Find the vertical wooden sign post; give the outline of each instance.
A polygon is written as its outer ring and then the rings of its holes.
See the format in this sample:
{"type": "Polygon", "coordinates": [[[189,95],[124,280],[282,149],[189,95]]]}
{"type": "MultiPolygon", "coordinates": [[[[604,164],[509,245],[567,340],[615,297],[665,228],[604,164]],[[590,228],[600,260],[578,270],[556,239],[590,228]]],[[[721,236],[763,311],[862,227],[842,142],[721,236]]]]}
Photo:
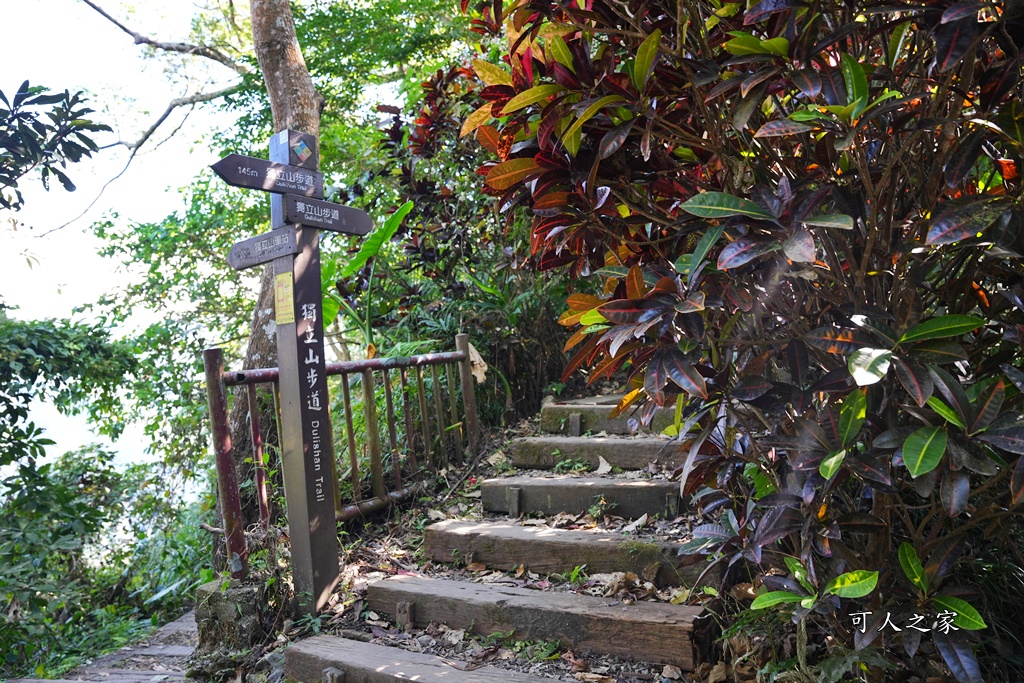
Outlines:
{"type": "Polygon", "coordinates": [[[271,192],[271,232],[235,244],[228,257],[229,264],[238,269],[273,261],[281,420],[281,451],[294,583],[300,613],[312,614],[322,610],[338,580],[339,558],[335,512],[336,482],[326,374],[319,239],[318,228],[363,236],[373,227],[369,217],[360,210],[323,201],[323,180],[320,172],[317,140],[309,134],[285,129],[270,140],[270,162],[231,154],[212,167],[229,184],[271,192]]]}

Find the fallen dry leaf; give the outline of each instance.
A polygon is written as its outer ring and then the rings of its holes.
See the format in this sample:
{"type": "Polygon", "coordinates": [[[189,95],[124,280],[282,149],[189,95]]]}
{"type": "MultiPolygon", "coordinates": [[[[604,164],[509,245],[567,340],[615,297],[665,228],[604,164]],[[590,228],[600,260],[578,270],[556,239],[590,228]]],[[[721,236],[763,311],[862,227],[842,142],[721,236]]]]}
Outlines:
{"type": "Polygon", "coordinates": [[[644,513],[641,517],[626,526],[622,530],[623,533],[632,533],[643,527],[647,524],[649,517],[647,513],[644,513]]]}
{"type": "Polygon", "coordinates": [[[483,563],[477,562],[472,562],[466,566],[466,570],[472,572],[479,572],[486,571],[488,566],[483,563]]]}
{"type": "Polygon", "coordinates": [[[720,662],[713,668],[709,674],[707,683],[724,683],[729,679],[730,667],[724,662],[720,662]]]}
{"type": "Polygon", "coordinates": [[[592,683],[615,683],[613,677],[587,672],[580,672],[573,675],[577,680],[592,683]]]}
{"type": "Polygon", "coordinates": [[[599,464],[598,468],[595,470],[594,474],[598,475],[602,475],[610,473],[613,467],[602,457],[598,455],[599,464]]]}
{"type": "Polygon", "coordinates": [[[524,564],[519,564],[516,570],[515,574],[516,578],[521,578],[525,572],[526,568],[524,564]]]}

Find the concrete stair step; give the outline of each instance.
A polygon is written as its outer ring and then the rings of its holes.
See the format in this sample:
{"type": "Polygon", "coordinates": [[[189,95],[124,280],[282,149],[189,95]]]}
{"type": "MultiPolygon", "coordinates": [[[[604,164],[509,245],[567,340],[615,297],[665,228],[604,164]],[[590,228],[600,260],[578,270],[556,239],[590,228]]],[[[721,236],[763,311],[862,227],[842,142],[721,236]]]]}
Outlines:
{"type": "Polygon", "coordinates": [[[545,526],[527,526],[506,522],[469,522],[446,520],[424,528],[423,552],[425,557],[436,562],[481,563],[489,567],[504,571],[512,570],[523,564],[538,574],[567,573],[585,564],[588,574],[620,572],[632,572],[659,586],[692,585],[704,567],[703,563],[683,566],[677,552],[680,544],[661,541],[643,541],[623,534],[556,529],[545,526]]]}
{"type": "Polygon", "coordinates": [[[391,683],[395,681],[414,681],[446,683],[552,683],[555,679],[505,670],[489,666],[483,666],[470,670],[461,670],[435,656],[407,651],[396,647],[382,646],[334,636],[321,635],[295,642],[286,648],[284,679],[301,683],[391,683]]]}
{"type": "Polygon", "coordinates": [[[396,616],[401,610],[415,626],[422,627],[432,622],[447,624],[451,628],[471,630],[480,635],[512,632],[515,639],[557,641],[566,646],[637,659],[658,664],[671,664],[692,672],[694,665],[692,637],[695,623],[704,611],[700,608],[651,602],[639,602],[628,605],[611,598],[584,596],[573,593],[551,592],[399,575],[371,584],[368,589],[368,604],[372,610],[396,616]]]}
{"type": "Polygon", "coordinates": [[[587,437],[553,436],[543,436],[518,438],[512,442],[511,462],[515,467],[523,469],[552,469],[560,462],[584,462],[592,469],[597,469],[601,457],[612,466],[627,470],[642,469],[653,463],[669,467],[677,467],[683,464],[686,454],[680,450],[679,441],[654,437],[587,437]]]}
{"type": "MultiPolygon", "coordinates": [[[[629,419],[639,417],[631,409],[616,418],[611,418],[610,414],[621,399],[622,395],[608,395],[568,401],[548,403],[541,407],[540,427],[542,432],[572,436],[580,436],[586,432],[597,433],[602,431],[612,434],[630,434],[629,419]]],[[[658,409],[650,425],[639,430],[640,432],[659,434],[674,421],[673,411],[658,409]]]]}
{"type": "Polygon", "coordinates": [[[602,477],[590,478],[567,476],[545,478],[524,476],[484,480],[481,485],[481,498],[484,511],[502,513],[517,517],[525,512],[552,515],[562,512],[576,514],[583,513],[600,501],[611,514],[630,519],[635,519],[647,514],[673,518],[679,514],[679,483],[660,479],[633,479],[602,477]]]}

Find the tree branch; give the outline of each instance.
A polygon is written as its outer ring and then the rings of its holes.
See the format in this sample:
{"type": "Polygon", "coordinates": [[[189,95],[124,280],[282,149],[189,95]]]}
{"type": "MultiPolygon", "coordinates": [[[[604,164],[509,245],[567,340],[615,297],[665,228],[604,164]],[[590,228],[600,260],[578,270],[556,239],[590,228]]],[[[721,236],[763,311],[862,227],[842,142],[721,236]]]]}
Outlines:
{"type": "Polygon", "coordinates": [[[160,125],[162,125],[174,110],[180,107],[211,101],[236,91],[240,88],[241,84],[237,83],[216,91],[196,94],[172,100],[165,110],[141,136],[135,142],[121,141],[104,146],[100,149],[105,149],[117,146],[123,146],[134,152],[143,146],[152,136],[160,125]]]}
{"type": "Polygon", "coordinates": [[[247,75],[250,70],[245,66],[237,62],[227,55],[213,47],[179,42],[163,42],[133,31],[112,16],[91,0],[81,0],[87,5],[134,39],[135,44],[151,46],[161,50],[204,57],[222,64],[241,75],[247,75]]]}

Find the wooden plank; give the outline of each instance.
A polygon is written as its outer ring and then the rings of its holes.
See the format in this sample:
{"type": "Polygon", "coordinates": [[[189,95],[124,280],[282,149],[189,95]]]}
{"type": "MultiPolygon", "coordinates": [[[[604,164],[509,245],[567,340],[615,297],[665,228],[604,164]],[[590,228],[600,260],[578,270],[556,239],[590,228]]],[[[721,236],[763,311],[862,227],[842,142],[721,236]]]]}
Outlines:
{"type": "Polygon", "coordinates": [[[693,647],[691,639],[694,623],[704,611],[700,608],[643,601],[628,606],[616,600],[568,593],[541,591],[399,575],[369,585],[368,604],[375,611],[394,615],[398,602],[415,601],[415,626],[420,627],[433,622],[445,623],[452,628],[463,628],[483,635],[511,631],[516,639],[559,641],[562,645],[662,664],[673,664],[688,672],[694,669],[693,647]]]}
{"type": "MultiPolygon", "coordinates": [[[[584,432],[598,433],[602,431],[612,434],[630,434],[629,420],[637,417],[638,413],[634,414],[630,411],[613,419],[609,415],[622,397],[610,395],[546,404],[541,409],[540,427],[542,432],[554,434],[571,435],[573,426],[573,414],[578,414],[580,422],[579,428],[584,432]]],[[[674,411],[658,408],[649,427],[641,428],[639,432],[659,434],[674,421],[674,411]]]]}
{"type": "Polygon", "coordinates": [[[541,436],[520,438],[513,441],[511,461],[515,467],[527,469],[552,469],[557,463],[566,461],[585,462],[590,469],[596,469],[600,463],[599,458],[604,458],[610,465],[628,470],[642,469],[653,463],[672,468],[681,466],[685,460],[686,454],[680,450],[679,442],[655,437],[628,438],[622,437],[590,437],[541,436]]]}
{"type": "Polygon", "coordinates": [[[575,567],[586,565],[588,573],[632,572],[661,586],[692,585],[704,567],[703,563],[681,566],[677,543],[644,541],[621,534],[555,529],[548,527],[521,526],[513,523],[473,522],[446,520],[424,528],[423,556],[437,562],[478,562],[503,571],[512,570],[522,562],[532,571],[542,574],[571,572],[575,567]]]}
{"type": "Polygon", "coordinates": [[[391,683],[395,681],[439,681],[445,683],[551,683],[554,679],[485,666],[469,671],[463,671],[435,656],[411,652],[395,647],[381,646],[333,636],[316,636],[289,645],[285,651],[285,680],[307,683],[320,683],[324,678],[324,669],[334,669],[343,673],[343,677],[335,675],[338,683],[391,683]]]}
{"type": "Polygon", "coordinates": [[[480,486],[483,509],[490,512],[510,513],[509,488],[519,488],[518,513],[537,513],[549,515],[565,512],[576,514],[587,512],[589,508],[604,501],[605,509],[615,515],[635,520],[645,514],[675,517],[679,510],[679,483],[661,479],[634,479],[562,476],[558,477],[513,477],[484,480],[480,486]]]}

